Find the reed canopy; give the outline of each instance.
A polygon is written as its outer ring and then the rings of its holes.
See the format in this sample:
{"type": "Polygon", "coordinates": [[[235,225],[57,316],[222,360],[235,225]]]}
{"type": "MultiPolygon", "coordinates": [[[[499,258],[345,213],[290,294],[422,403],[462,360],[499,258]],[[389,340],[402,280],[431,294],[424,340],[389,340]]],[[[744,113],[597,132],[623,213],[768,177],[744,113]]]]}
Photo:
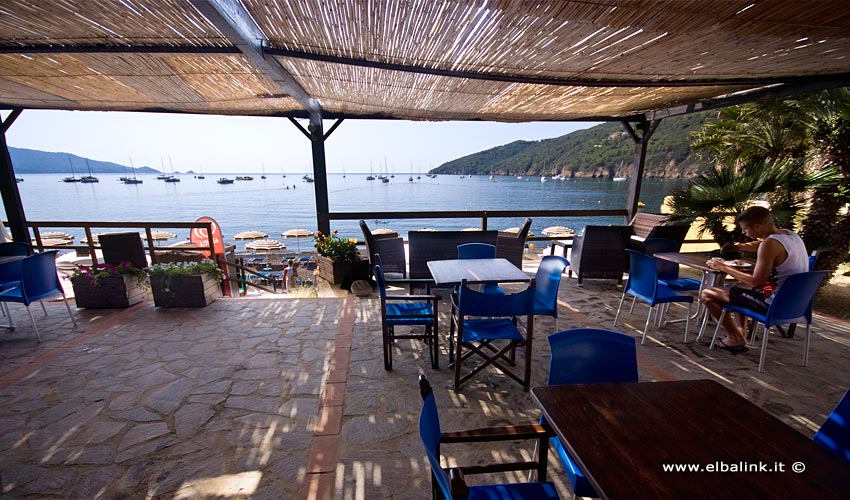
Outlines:
{"type": "Polygon", "coordinates": [[[845,1],[753,0],[613,0],[549,1],[483,0],[476,1],[388,0],[85,0],[58,2],[5,0],[0,8],[0,107],[78,110],[150,111],[327,118],[384,118],[418,120],[482,120],[501,121],[651,119],[758,98],[846,85],[850,79],[850,18],[845,1]]]}

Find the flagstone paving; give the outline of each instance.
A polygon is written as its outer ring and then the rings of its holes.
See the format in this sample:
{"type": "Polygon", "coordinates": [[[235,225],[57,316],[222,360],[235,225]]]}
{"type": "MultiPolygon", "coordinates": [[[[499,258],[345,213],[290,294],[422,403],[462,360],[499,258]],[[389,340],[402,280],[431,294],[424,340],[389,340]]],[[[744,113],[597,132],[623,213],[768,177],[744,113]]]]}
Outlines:
{"type": "MultiPolygon", "coordinates": [[[[382,369],[378,299],[349,296],[311,299],[220,299],[206,308],[161,310],[146,302],[125,310],[74,310],[79,326],[74,329],[62,304],[48,303],[49,316],[34,310],[44,341],[36,345],[26,312],[12,306],[18,329],[0,337],[0,494],[3,498],[158,499],[209,498],[293,499],[424,498],[430,494],[430,472],[418,437],[417,422],[421,401],[415,379],[423,373],[432,381],[445,430],[534,422],[540,417],[528,394],[507,378],[487,369],[465,384],[461,393],[452,392],[444,342],[438,371],[430,368],[425,347],[414,341],[399,341],[395,348],[393,372],[382,369]]],[[[802,339],[771,339],[765,374],[757,374],[758,349],[737,355],[710,350],[701,343],[683,343],[681,323],[651,330],[646,344],[638,347],[641,380],[712,378],[741,394],[810,437],[850,384],[850,324],[818,315],[808,369],[801,366],[802,339]]],[[[610,328],[621,292],[612,282],[588,280],[580,287],[565,277],[560,294],[560,319],[538,318],[535,324],[533,385],[544,385],[549,372],[546,336],[556,330],[583,326],[610,328]]],[[[532,456],[532,444],[507,444],[494,454],[489,447],[443,447],[448,463],[472,463],[532,456]]],[[[647,309],[639,304],[632,315],[625,312],[617,329],[639,338],[647,309]]],[[[548,471],[564,498],[572,497],[556,459],[548,471]]],[[[444,304],[440,338],[448,332],[448,304],[444,304]]],[[[510,473],[494,480],[521,479],[510,473]]]]}

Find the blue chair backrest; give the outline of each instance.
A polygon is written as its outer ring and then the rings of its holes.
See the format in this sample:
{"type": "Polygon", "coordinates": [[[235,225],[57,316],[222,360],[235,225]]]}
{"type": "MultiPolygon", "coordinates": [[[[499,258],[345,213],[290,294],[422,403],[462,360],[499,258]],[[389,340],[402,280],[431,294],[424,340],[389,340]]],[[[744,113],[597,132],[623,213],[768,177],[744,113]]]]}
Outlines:
{"type": "Polygon", "coordinates": [[[829,450],[837,455],[845,461],[850,462],[850,391],[849,389],[835,408],[813,438],[815,443],[829,450]]]}
{"type": "Polygon", "coordinates": [[[810,271],[814,271],[817,261],[818,256],[817,254],[813,254],[808,257],[808,270],[810,271]]]}
{"type": "Polygon", "coordinates": [[[535,301],[538,305],[543,303],[547,308],[551,308],[553,314],[557,317],[557,307],[556,307],[558,291],[563,272],[569,263],[565,258],[558,256],[546,256],[541,260],[535,279],[535,301]]]}
{"type": "Polygon", "coordinates": [[[21,266],[22,297],[27,305],[33,300],[37,300],[44,295],[57,291],[63,291],[57,274],[55,258],[58,252],[54,250],[34,254],[24,259],[21,266]]]}
{"type": "Polygon", "coordinates": [[[496,249],[495,245],[484,243],[465,243],[457,246],[458,254],[458,259],[477,259],[496,258],[496,249]]]}
{"type": "Polygon", "coordinates": [[[420,377],[420,394],[423,399],[423,406],[420,413],[419,424],[420,437],[423,443],[432,470],[435,478],[446,499],[451,499],[450,486],[449,477],[443,469],[440,462],[439,451],[439,447],[441,435],[441,430],[434,395],[426,379],[423,384],[423,377],[420,377]]]}
{"type": "MultiPolygon", "coordinates": [[[[646,255],[653,255],[657,253],[674,252],[678,252],[681,248],[681,243],[667,238],[651,238],[644,241],[645,251],[646,255]]],[[[679,271],[679,264],[661,259],[656,259],[656,267],[659,280],[673,280],[678,279],[679,271]]]]}
{"type": "Polygon", "coordinates": [[[801,317],[805,317],[808,323],[811,323],[813,302],[820,283],[828,275],[828,271],[811,271],[809,272],[799,273],[788,276],[783,284],[773,298],[767,313],[767,327],[778,324],[782,324],[801,317]]]}
{"type": "Polygon", "coordinates": [[[557,332],[547,337],[551,348],[549,385],[570,384],[638,382],[638,371],[635,340],[630,336],[620,333],[601,329],[582,328],[557,332]]]}
{"type": "Polygon", "coordinates": [[[627,250],[630,258],[629,280],[625,289],[632,290],[639,294],[650,297],[655,297],[658,284],[658,276],[656,264],[657,259],[651,256],[632,250],[627,250]]]}
{"type": "MultiPolygon", "coordinates": [[[[383,269],[380,263],[374,266],[373,271],[374,276],[378,286],[380,297],[382,301],[386,300],[387,293],[386,292],[386,284],[383,269]]],[[[376,253],[375,257],[380,260],[380,258],[376,253]]]]}
{"type": "Polygon", "coordinates": [[[533,313],[535,288],[531,287],[517,293],[502,295],[487,294],[470,289],[464,281],[458,288],[458,313],[462,316],[483,316],[500,317],[529,315],[533,313]]]}

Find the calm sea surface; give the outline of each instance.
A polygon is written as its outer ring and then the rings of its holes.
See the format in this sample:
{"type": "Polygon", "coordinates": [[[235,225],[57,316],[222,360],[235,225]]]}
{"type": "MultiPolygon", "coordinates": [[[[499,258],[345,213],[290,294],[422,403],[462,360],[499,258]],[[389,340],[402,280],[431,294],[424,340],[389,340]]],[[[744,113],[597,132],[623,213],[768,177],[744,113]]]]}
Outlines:
{"type": "MultiPolygon", "coordinates": [[[[118,181],[119,175],[97,174],[101,182],[94,184],[64,183],[60,180],[67,175],[29,174],[18,186],[28,221],[192,221],[202,216],[212,217],[220,224],[226,241],[233,243],[232,236],[241,231],[256,230],[268,233],[270,238],[279,238],[281,232],[295,228],[316,229],[314,185],[303,182],[300,175],[269,175],[266,180],[255,174],[253,181],[240,181],[227,185],[215,183],[221,174],[211,174],[202,180],[184,174],[179,183],[166,183],[151,176],[143,176],[144,184],[126,185],[118,181]]],[[[330,211],[392,211],[566,209],[622,209],[626,204],[628,183],[591,179],[540,182],[540,177],[496,177],[494,182],[487,176],[473,176],[462,179],[458,176],[441,175],[434,179],[424,177],[409,183],[407,175],[398,175],[388,183],[366,180],[366,174],[332,175],[328,177],[330,211]]],[[[435,220],[431,219],[394,220],[389,217],[387,221],[367,221],[373,229],[386,227],[402,233],[427,227],[439,229],[461,229],[480,225],[480,219],[435,220]]],[[[678,185],[677,181],[644,180],[641,198],[648,211],[657,212],[665,195],[678,185]]],[[[549,225],[565,225],[579,231],[587,224],[623,223],[621,217],[607,218],[581,218],[535,219],[531,230],[536,234],[549,225]]],[[[331,226],[345,236],[363,237],[355,221],[336,221],[331,226]]],[[[489,229],[502,229],[520,224],[523,217],[488,220],[489,229]]],[[[84,234],[59,228],[81,238],[84,234]]],[[[188,236],[187,232],[178,236],[181,240],[188,236]]]]}

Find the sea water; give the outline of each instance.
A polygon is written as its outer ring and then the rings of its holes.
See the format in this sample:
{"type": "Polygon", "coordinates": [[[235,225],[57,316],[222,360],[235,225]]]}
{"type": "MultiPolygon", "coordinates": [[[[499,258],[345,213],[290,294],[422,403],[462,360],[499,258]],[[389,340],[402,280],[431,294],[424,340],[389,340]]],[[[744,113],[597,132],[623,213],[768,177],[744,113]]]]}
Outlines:
{"type": "MultiPolygon", "coordinates": [[[[316,230],[316,210],[314,184],[305,182],[300,174],[255,176],[253,180],[222,184],[215,182],[222,174],[209,174],[203,180],[184,173],[179,183],[167,183],[150,175],[140,176],[143,184],[122,184],[117,174],[98,174],[99,184],[63,183],[64,174],[28,174],[18,186],[27,219],[31,221],[93,221],[192,222],[202,216],[213,217],[221,227],[226,243],[236,243],[232,236],[241,231],[256,230],[268,233],[271,239],[279,239],[281,232],[295,228],[316,230]]],[[[624,209],[630,183],[599,179],[552,179],[542,183],[538,176],[525,176],[521,179],[511,176],[469,176],[439,175],[435,178],[422,177],[411,182],[406,174],[396,176],[387,183],[366,180],[367,174],[328,175],[329,204],[331,212],[381,212],[471,210],[561,210],[624,209]]],[[[379,220],[366,220],[372,229],[389,228],[402,234],[410,230],[427,228],[454,230],[481,226],[481,219],[394,219],[389,215],[379,220]]],[[[533,218],[532,232],[538,234],[547,226],[564,225],[579,231],[587,224],[622,224],[623,217],[533,218]]],[[[658,212],[664,197],[682,181],[643,180],[640,200],[647,211],[658,212]]],[[[345,236],[362,238],[357,220],[330,223],[345,236]]],[[[520,225],[524,216],[509,218],[489,218],[488,229],[501,229],[520,225]]],[[[75,235],[78,241],[85,236],[81,230],[55,228],[75,235]]],[[[189,235],[186,229],[177,239],[184,239],[189,235]]]]}

